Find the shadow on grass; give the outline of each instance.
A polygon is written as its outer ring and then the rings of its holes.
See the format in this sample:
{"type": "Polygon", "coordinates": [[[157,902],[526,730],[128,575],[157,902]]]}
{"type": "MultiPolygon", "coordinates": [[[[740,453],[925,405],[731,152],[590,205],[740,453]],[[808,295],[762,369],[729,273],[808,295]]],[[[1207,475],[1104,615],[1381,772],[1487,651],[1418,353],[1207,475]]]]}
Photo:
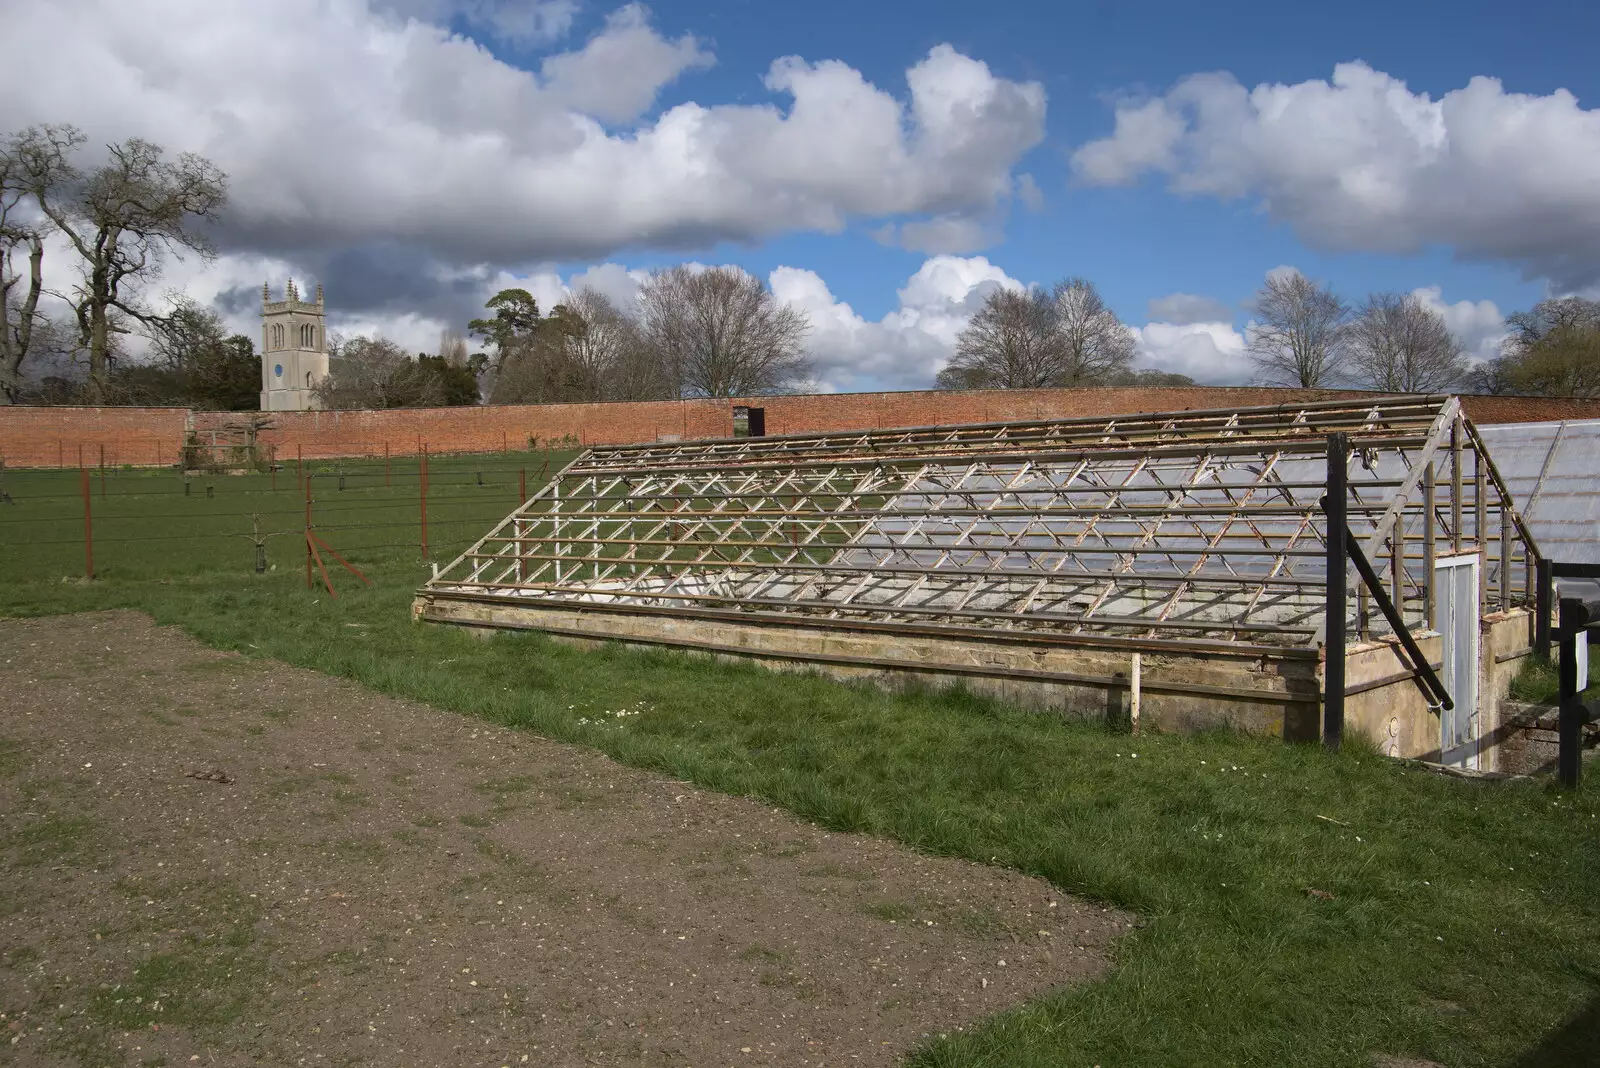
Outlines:
{"type": "MultiPolygon", "coordinates": [[[[1591,1068],[1600,1063],[1600,990],[1596,991],[1584,1007],[1564,1024],[1550,1033],[1534,1048],[1513,1063],[1512,1068],[1591,1068]]],[[[1591,977],[1592,982],[1600,977],[1591,977]]]]}

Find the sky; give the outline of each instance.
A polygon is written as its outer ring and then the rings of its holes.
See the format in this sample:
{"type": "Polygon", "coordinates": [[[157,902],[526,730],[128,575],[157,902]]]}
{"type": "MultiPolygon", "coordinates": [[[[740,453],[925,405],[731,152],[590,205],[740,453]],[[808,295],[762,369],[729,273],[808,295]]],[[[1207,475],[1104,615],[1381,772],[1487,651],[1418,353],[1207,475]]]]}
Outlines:
{"type": "MultiPolygon", "coordinates": [[[[1551,295],[1600,293],[1600,71],[1589,54],[1600,27],[1600,4],[1346,2],[1341,6],[1143,1],[1005,3],[663,0],[648,5],[574,0],[0,0],[9,61],[0,66],[0,133],[47,121],[79,125],[94,147],[135,135],[213,159],[230,175],[230,203],[214,234],[218,258],[170,263],[162,283],[218,308],[234,328],[257,337],[261,284],[326,285],[330,332],[384,334],[413,349],[434,350],[442,329],[461,329],[501,287],[524,286],[547,308],[583,284],[627,303],[649,269],[680,262],[739,265],[807,314],[818,390],[928,388],[968,317],[992,289],[1088,277],[1137,336],[1140,363],[1220,384],[1250,380],[1244,349],[1252,297],[1270,271],[1293,266],[1357,303],[1373,291],[1413,292],[1440,312],[1474,358],[1494,355],[1507,314],[1551,295]]],[[[67,286],[65,254],[53,249],[51,283],[67,286]]]]}

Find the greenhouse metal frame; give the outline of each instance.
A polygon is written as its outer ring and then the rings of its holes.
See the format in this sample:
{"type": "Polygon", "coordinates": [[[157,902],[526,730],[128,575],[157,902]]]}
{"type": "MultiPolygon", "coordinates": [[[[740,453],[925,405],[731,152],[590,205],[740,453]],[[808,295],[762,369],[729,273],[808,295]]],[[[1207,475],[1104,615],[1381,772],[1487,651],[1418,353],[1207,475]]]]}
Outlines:
{"type": "MultiPolygon", "coordinates": [[[[1348,524],[1408,626],[1425,628],[1433,613],[1435,561],[1443,555],[1483,551],[1482,611],[1527,604],[1537,550],[1478,434],[1453,396],[1397,396],[1244,409],[592,447],[418,591],[418,616],[451,622],[451,605],[492,604],[526,609],[535,630],[539,608],[957,637],[961,639],[1198,652],[1210,649],[1283,657],[1311,656],[1322,642],[1327,560],[1324,512],[1328,435],[1344,432],[1350,440],[1348,524]]],[[[1353,638],[1386,631],[1369,590],[1357,580],[1348,625],[1353,638]]]]}

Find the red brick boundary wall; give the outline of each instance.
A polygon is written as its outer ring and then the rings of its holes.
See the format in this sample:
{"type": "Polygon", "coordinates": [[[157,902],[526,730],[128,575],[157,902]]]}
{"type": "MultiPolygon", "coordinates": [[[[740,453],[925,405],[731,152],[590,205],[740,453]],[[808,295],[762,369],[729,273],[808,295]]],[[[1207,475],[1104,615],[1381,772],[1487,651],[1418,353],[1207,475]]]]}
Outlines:
{"type": "MultiPolygon", "coordinates": [[[[768,435],[826,431],[1055,418],[1093,417],[1177,410],[1222,409],[1359,397],[1361,392],[1240,387],[1158,387],[995,391],[936,391],[810,395],[740,399],[276,413],[259,440],[276,447],[279,458],[322,458],[414,454],[425,444],[432,452],[487,452],[569,441],[583,445],[726,437],[732,434],[732,409],[740,404],[763,407],[768,435]]],[[[202,444],[236,439],[229,429],[251,413],[202,412],[165,408],[0,407],[0,460],[12,467],[78,466],[99,464],[103,447],[107,465],[171,465],[191,432],[202,444]]],[[[1600,417],[1600,400],[1466,396],[1462,403],[1473,421],[1486,424],[1600,417]]]]}
{"type": "Polygon", "coordinates": [[[59,467],[96,466],[103,461],[108,465],[168,465],[176,463],[192,413],[184,408],[4,407],[0,407],[0,459],[7,467],[59,467]]]}

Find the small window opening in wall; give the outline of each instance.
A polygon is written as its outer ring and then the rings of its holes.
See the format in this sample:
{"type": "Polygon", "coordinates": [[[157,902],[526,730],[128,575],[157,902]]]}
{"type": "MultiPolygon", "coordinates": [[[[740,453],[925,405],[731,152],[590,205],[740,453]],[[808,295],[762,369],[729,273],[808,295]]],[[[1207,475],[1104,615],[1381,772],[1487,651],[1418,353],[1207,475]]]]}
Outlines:
{"type": "Polygon", "coordinates": [[[733,436],[738,437],[758,437],[765,436],[764,408],[756,407],[736,406],[733,410],[733,436]]]}

